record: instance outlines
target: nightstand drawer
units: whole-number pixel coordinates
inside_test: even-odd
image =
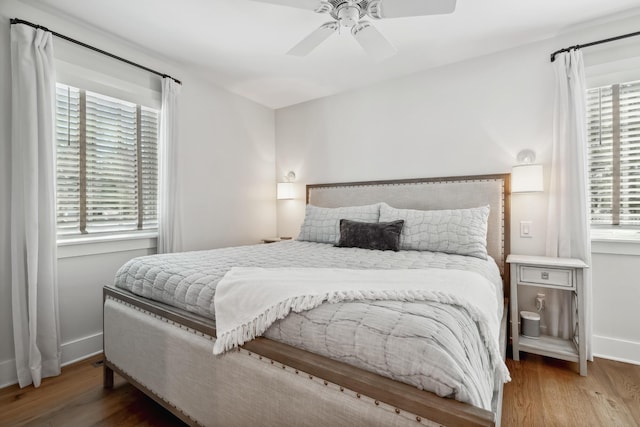
[[[519,279],[521,282],[545,285],[568,287],[573,287],[573,269],[535,267],[520,265]]]

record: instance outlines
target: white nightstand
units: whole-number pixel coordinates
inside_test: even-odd
[[[577,259],[516,255],[509,255],[506,262],[510,264],[510,277],[511,323],[513,354],[513,360],[519,361],[519,351],[524,351],[579,363],[580,375],[587,376],[586,349],[586,342],[584,326],[584,317],[583,270],[589,267],[581,260]],[[531,338],[520,335],[519,326],[518,286],[528,286],[552,288],[572,293],[571,303],[573,307],[575,330],[575,336],[568,340],[544,335],[537,338]]]

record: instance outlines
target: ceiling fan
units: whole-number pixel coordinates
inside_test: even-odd
[[[396,48],[369,22],[362,19],[366,16],[375,19],[398,18],[402,17],[421,16],[452,13],[455,9],[456,0],[252,0],[255,1],[304,9],[316,12],[329,14],[334,20],[323,24],[286,53],[290,55],[305,56],[318,46],[330,36],[342,28],[349,29],[356,40],[365,51],[376,60],[383,60],[396,53]]]

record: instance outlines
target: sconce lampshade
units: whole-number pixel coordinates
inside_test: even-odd
[[[283,182],[281,183],[277,183],[277,199],[279,200],[294,199],[294,184],[291,182]]]
[[[540,164],[525,164],[512,167],[511,184],[511,193],[536,192],[540,192],[544,191],[543,178],[543,166]]]

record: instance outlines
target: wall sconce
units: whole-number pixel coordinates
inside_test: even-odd
[[[511,193],[540,192],[544,191],[543,174],[543,166],[540,164],[534,164],[536,156],[532,150],[524,150],[518,153],[517,159],[520,164],[512,168],[511,183]]]
[[[280,200],[294,199],[294,187],[293,180],[294,182],[296,177],[295,172],[291,171],[285,176],[286,182],[277,183],[277,199]]]

